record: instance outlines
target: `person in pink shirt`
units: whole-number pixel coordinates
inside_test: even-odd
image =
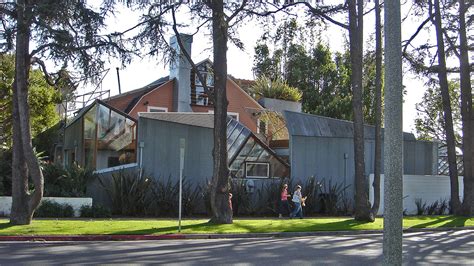
[[[286,184],[284,184],[280,192],[279,211],[279,218],[282,218],[284,214],[285,215],[289,215],[290,213],[290,208],[288,200],[288,196],[289,197],[287,189],[288,189],[288,185]]]

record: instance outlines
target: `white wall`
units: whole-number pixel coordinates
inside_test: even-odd
[[[419,198],[428,205],[437,200],[447,200],[449,203],[450,195],[450,185],[449,176],[427,175],[403,175],[403,208],[407,210],[407,214],[416,214],[417,209],[415,203],[415,199]],[[383,214],[384,206],[384,175],[381,175],[381,194],[380,207],[378,212],[379,216]],[[372,204],[373,202],[373,174],[371,174],[369,178],[369,199]],[[463,177],[459,176],[459,188],[460,198],[462,201],[463,195]]]
[[[61,204],[68,204],[72,206],[74,211],[74,216],[79,218],[80,214],[80,208],[85,205],[88,206],[92,206],[92,198],[75,198],[53,197],[44,197],[43,200],[47,200]],[[12,198],[3,196],[1,197],[0,198],[0,216],[6,216],[10,215],[12,202]]]

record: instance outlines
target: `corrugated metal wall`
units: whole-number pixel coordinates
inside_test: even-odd
[[[180,142],[181,137],[185,139],[185,159],[183,176],[187,177],[190,182],[201,183],[212,178],[212,159],[213,137],[212,129],[208,128],[185,125],[169,122],[150,119],[139,117],[138,143],[143,142],[144,146],[142,153],[143,160],[142,164],[144,169],[144,174],[151,174],[156,178],[162,177],[167,178],[170,176],[174,179],[179,179]],[[140,155],[140,148],[138,152]]]
[[[302,179],[310,176],[314,176],[318,179],[332,180],[332,182],[344,183],[350,186],[347,191],[353,194],[354,178],[354,156],[353,139],[347,138],[313,137],[299,136],[290,136],[290,145],[291,175],[292,179]],[[418,141],[404,141],[404,174],[415,175],[428,175],[435,174],[435,169],[437,161],[437,143]],[[365,171],[367,176],[373,173],[374,163],[374,140],[365,140]],[[383,172],[383,160],[382,162],[382,174]],[[345,158],[344,154],[347,154]]]

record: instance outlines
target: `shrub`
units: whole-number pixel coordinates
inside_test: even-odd
[[[415,199],[415,203],[417,210],[416,215],[422,215],[426,213],[427,206],[426,202],[423,202],[421,198],[417,198]]]
[[[265,182],[264,188],[263,191],[264,195],[263,200],[264,206],[262,206],[262,214],[270,214],[274,215],[278,214],[278,206],[280,199],[280,194],[281,188],[283,185],[283,179],[279,179],[277,180],[273,180]]]
[[[97,176],[92,170],[83,168],[74,164],[70,167],[66,169],[59,165],[55,164],[47,164],[43,166],[44,181],[45,179],[44,191],[44,195],[48,197],[81,197],[85,196],[87,187],[87,183],[96,178]]]
[[[305,206],[304,210],[306,214],[308,214],[315,213],[318,204],[318,200],[319,196],[318,196],[321,184],[318,182],[314,176],[307,178],[303,184],[302,185],[302,192],[303,196],[307,198],[305,202]]]
[[[196,185],[195,185],[191,182],[189,182],[187,178],[183,178],[182,189],[182,207],[183,215],[186,216],[191,216],[196,213],[197,209],[201,205],[202,201],[201,192],[202,188],[200,186]]]
[[[47,200],[43,200],[38,208],[35,212],[34,216],[37,217],[47,217],[54,218],[69,217],[73,217],[74,215],[74,211],[72,206],[68,204],[61,204]]]
[[[425,215],[423,214],[430,215],[442,215],[448,212],[449,207],[448,200],[444,199],[437,200],[432,203],[428,205],[426,202],[421,202],[423,201],[419,198],[415,199],[415,203],[417,207],[417,215]]]
[[[256,80],[254,85],[250,88],[251,92],[261,97],[272,98],[297,102],[301,101],[302,97],[302,92],[297,89],[297,88],[289,86],[287,83],[280,79],[275,80],[273,81],[265,76],[261,76]]]
[[[11,166],[12,160],[12,152],[9,150],[5,150],[0,147],[0,195],[7,196],[11,196],[12,180],[12,164]]]
[[[246,188],[246,181],[243,179],[232,179],[231,186],[232,199],[232,203],[233,211],[234,215],[239,215],[248,214],[251,203],[251,197]]]
[[[445,199],[440,199],[438,207],[438,210],[436,212],[437,215],[442,215],[446,213],[447,211],[449,214],[449,206],[448,208],[449,204],[448,201]]]
[[[154,180],[151,191],[152,195],[152,208],[155,215],[164,216],[174,216],[178,215],[179,203],[179,179],[174,179],[170,177],[166,180],[162,178]],[[196,213],[199,206],[202,206],[203,195],[201,187],[193,183],[185,176],[182,181],[182,216],[190,216]]]
[[[426,210],[426,214],[429,215],[435,215],[438,209],[439,202],[437,201],[436,201],[431,204],[427,206]]]
[[[320,187],[319,201],[320,205],[319,212],[325,214],[329,215],[348,214],[346,212],[350,210],[350,205],[349,201],[345,197],[345,191],[350,186],[346,186],[342,183],[334,183],[333,185],[330,179],[327,186],[324,178],[320,184],[319,189]]]
[[[89,206],[83,205],[80,210],[80,217],[89,218],[110,218],[112,215],[111,210],[99,204],[95,205]]]
[[[146,215],[151,202],[151,199],[149,194],[150,190],[150,186],[152,183],[152,179],[147,176],[143,175],[139,172],[131,173],[125,173],[124,171],[120,171],[112,175],[110,187],[102,178],[98,178],[99,182],[106,191],[112,201],[112,212],[116,214],[129,216]]]
[[[246,179],[232,179],[231,188],[231,193],[233,194],[232,201],[234,215],[248,215],[253,216],[270,215],[274,215],[278,213],[278,205],[280,198],[280,191],[283,184],[287,182],[283,179],[265,180],[267,181],[261,183],[257,188],[255,188],[253,193],[247,192]]]
[[[211,210],[211,195],[210,197],[211,191],[211,182],[207,180],[206,180],[205,184],[201,187],[201,196],[204,203],[204,206],[206,211],[208,215],[211,215],[212,211]],[[233,203],[234,205],[234,202]]]
[[[160,178],[154,182],[151,190],[153,199],[153,208],[155,215],[164,216],[176,216],[178,213],[178,207],[179,185],[179,181],[174,182],[170,175],[167,180]]]

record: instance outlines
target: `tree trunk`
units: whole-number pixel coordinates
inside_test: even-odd
[[[448,159],[449,175],[450,173],[451,196],[450,201],[451,211],[455,214],[459,212],[460,203],[459,198],[458,172],[456,160],[455,141],[451,104],[448,85],[445,55],[445,50],[442,29],[440,7],[439,0],[434,0],[434,7],[435,17],[434,22],[436,30],[438,53],[438,75],[443,107],[445,125]]]
[[[212,5],[213,48],[213,57],[214,61],[213,65],[215,86],[214,91],[214,142],[213,157],[214,161],[213,178],[211,194],[211,201],[212,217],[210,222],[217,223],[232,223],[232,211],[229,202],[229,196],[230,188],[227,149],[227,139],[226,134],[227,130],[227,109],[228,103],[226,95],[227,69],[227,59],[226,55],[227,51],[228,27],[224,12],[223,0],[213,0]]]
[[[373,185],[374,193],[374,201],[371,210],[372,216],[376,216],[379,209],[380,201],[380,186],[381,164],[381,133],[382,101],[381,102],[382,82],[381,76],[382,74],[382,56],[381,15],[381,11],[380,7],[379,0],[375,0],[375,24],[376,44],[375,51],[376,65],[375,88],[375,142],[374,177]]]
[[[10,220],[12,224],[30,224],[34,212],[40,203],[43,195],[43,177],[40,166],[32,147],[29,116],[28,95],[28,75],[30,66],[29,45],[30,32],[29,28],[31,16],[27,13],[31,7],[27,1],[17,1],[17,29],[15,58],[16,62],[15,71],[13,108],[14,124],[13,128],[14,132],[13,147],[12,176],[12,206]],[[28,175],[32,179],[34,187],[34,191],[30,194],[28,184]]]
[[[351,66],[352,73],[351,76],[351,82],[353,94],[352,103],[353,103],[354,129],[354,149],[355,171],[355,219],[362,221],[374,221],[374,217],[370,214],[370,203],[368,199],[368,183],[365,174],[364,149],[364,127],[362,103],[363,96],[362,81],[362,67],[363,45],[363,4],[362,0],[349,0],[349,32],[350,44]]]
[[[459,0],[459,21],[460,49],[460,77],[461,99],[461,107],[463,140],[463,154],[464,174],[463,178],[464,182],[464,196],[461,214],[468,216],[474,216],[474,175],[472,161],[474,157],[473,144],[474,146],[474,125],[472,109],[472,90],[470,76],[469,57],[467,43],[466,29],[465,14],[467,10],[464,0]]]

